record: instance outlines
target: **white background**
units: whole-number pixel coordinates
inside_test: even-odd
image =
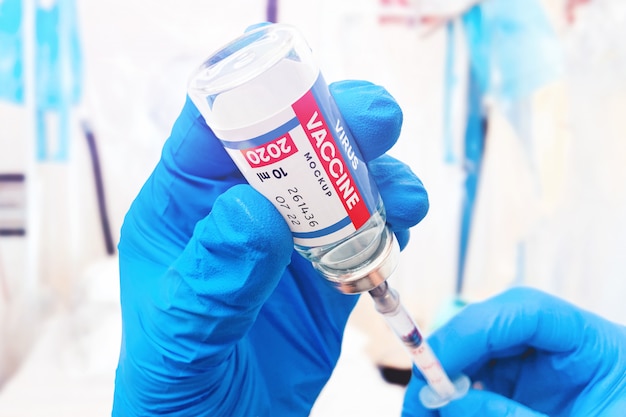
[[[87,151],[78,128],[79,119],[88,119],[96,132],[102,160],[109,210],[115,240],[129,204],[158,159],[160,149],[183,102],[188,74],[212,51],[241,32],[250,24],[265,20],[265,2],[249,0],[225,1],[114,1],[77,3],[85,74],[83,103],[76,111],[71,160],[67,163],[32,163],[27,109],[0,102],[0,171],[27,172],[34,183],[31,207],[36,213],[29,238],[0,238],[0,277],[4,280],[0,309],[0,382],[9,377],[0,393],[0,416],[109,416],[119,338],[116,259],[104,254]],[[619,322],[626,322],[622,299],[626,291],[626,219],[626,167],[626,119],[622,116],[626,97],[624,15],[620,0],[597,0],[585,9],[574,27],[564,27],[557,0],[544,2],[566,51],[566,74],[528,99],[534,116],[532,157],[497,108],[491,109],[491,127],[466,272],[465,297],[478,300],[521,282],[545,289]],[[453,293],[463,175],[461,163],[444,163],[442,143],[445,39],[442,29],[423,39],[414,25],[378,24],[379,4],[373,0],[300,2],[281,0],[279,20],[300,26],[318,56],[327,81],[358,77],[385,85],[401,104],[406,118],[402,136],[392,153],[410,164],[426,184],[432,206],[426,219],[412,231],[412,240],[393,282],[420,324],[428,330]],[[382,382],[374,363],[406,365],[406,357],[373,310],[370,300],[362,298],[348,327],[340,364],[314,409],[313,416],[399,416],[404,389]],[[463,49],[457,49],[459,84],[464,72]],[[462,124],[455,124],[458,151]],[[457,93],[455,105],[462,115],[461,95]]]

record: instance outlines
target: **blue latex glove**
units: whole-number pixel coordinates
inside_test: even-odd
[[[123,338],[116,380],[113,416],[159,415],[232,417],[308,415],[313,403],[330,376],[339,355],[344,327],[358,297],[341,294],[313,270],[309,262],[294,252],[291,233],[277,210],[245,181],[189,99],[165,144],[161,159],[126,216],[119,245],[123,323]],[[331,90],[367,161],[387,207],[388,221],[402,245],[408,240],[408,229],[424,217],[429,204],[422,184],[406,165],[383,154],[394,144],[400,133],[402,114],[394,99],[384,89],[369,83],[352,81],[333,84]]]
[[[414,376],[408,387],[404,404],[403,417],[461,416],[466,417],[565,417],[624,416],[626,411],[626,328],[589,313],[553,296],[528,288],[515,288],[484,302],[468,306],[429,338],[432,347],[449,373],[453,375],[460,372],[467,374],[475,384],[481,383],[483,390],[471,389],[466,396],[451,403],[437,411],[426,411],[419,403],[418,392],[425,382]]]

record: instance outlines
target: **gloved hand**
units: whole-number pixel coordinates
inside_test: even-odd
[[[123,337],[115,385],[113,416],[159,415],[232,417],[308,415],[313,403],[330,376],[339,355],[344,327],[358,297],[341,294],[327,282],[293,248],[292,234],[276,209],[244,180],[189,98],[165,145],[161,159],[126,215],[119,246]],[[375,178],[387,208],[388,221],[402,245],[407,243],[408,229],[424,217],[429,203],[421,182],[406,165],[383,154],[395,143],[400,133],[402,114],[396,102],[384,89],[368,82],[333,83],[331,90]]]
[[[539,291],[527,288],[515,288],[484,302],[468,306],[429,338],[433,350],[438,354],[444,368],[452,375],[462,372],[469,376],[475,385],[480,383],[481,389],[471,389],[467,395],[435,411],[424,410],[418,398],[418,393],[424,382],[414,375],[405,396],[403,417],[459,416],[468,417],[570,417],[623,416],[626,409],[626,328],[578,308],[562,300]]]

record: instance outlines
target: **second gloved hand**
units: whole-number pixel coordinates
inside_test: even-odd
[[[546,417],[615,417],[624,415],[626,408],[626,328],[589,313],[553,296],[528,288],[515,288],[484,302],[468,306],[429,338],[432,348],[438,355],[444,368],[452,375],[462,372],[469,376],[477,386],[465,396],[436,411],[425,410],[419,402],[418,393],[424,382],[415,375],[410,382],[404,402],[403,417]]]
[[[160,162],[134,202],[125,219],[120,244],[120,260],[123,337],[116,379],[113,415],[126,417],[151,415],[237,417],[307,415],[338,360],[345,323],[358,298],[342,294],[321,278],[304,258],[294,252],[292,235],[278,211],[246,182],[189,99],[166,142]],[[402,246],[408,240],[408,229],[425,215],[429,203],[421,183],[406,165],[384,154],[398,138],[403,117],[394,99],[382,88],[363,81],[332,84],[331,91],[378,185],[387,208],[388,222]]]

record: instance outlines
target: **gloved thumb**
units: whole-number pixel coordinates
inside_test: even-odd
[[[261,308],[276,287],[293,254],[293,240],[286,223],[271,203],[248,185],[236,185],[216,199],[210,214],[197,223],[191,238],[179,257],[167,267],[136,256],[131,245],[120,252],[123,328],[123,339],[116,381],[115,408],[129,415],[128,410],[135,410],[134,415],[151,415],[186,409],[190,415],[208,415],[205,402],[207,391],[219,398],[260,393],[256,398],[264,398],[258,376],[254,371],[254,352],[249,348],[245,336],[254,323]],[[142,249],[158,252],[158,244],[145,238]],[[135,233],[136,222],[129,222],[124,232]],[[176,229],[166,223],[158,226],[176,234]],[[211,415],[233,415],[228,411],[222,410]],[[227,406],[237,403],[226,401],[222,405]],[[232,386],[240,387],[233,392]]]
[[[451,402],[440,410],[441,417],[547,417],[547,415],[533,410],[519,403],[500,395],[488,391],[476,390],[471,390],[463,397]]]
[[[272,293],[290,261],[293,250],[293,240],[287,225],[278,212],[266,199],[247,185],[237,185],[216,200],[211,214],[199,222],[189,243],[177,261],[172,266],[170,275],[175,274],[179,282],[175,293],[185,305],[178,307],[184,309],[181,319],[188,314],[203,318],[195,322],[201,323],[202,349],[206,355],[214,355],[218,361],[228,354],[228,348],[238,342],[252,326],[260,309]],[[197,346],[192,347],[197,353]]]
[[[272,293],[290,261],[293,250],[293,240],[286,223],[269,201],[248,185],[236,185],[217,198],[210,214],[196,225],[192,238],[180,256],[161,277],[161,282],[153,284],[159,289],[153,298],[154,318],[150,321],[156,324],[152,337],[165,352],[175,352],[174,363],[180,362],[193,369],[195,361],[205,366],[220,363],[232,353],[232,348],[244,337],[255,321],[263,304]]]

